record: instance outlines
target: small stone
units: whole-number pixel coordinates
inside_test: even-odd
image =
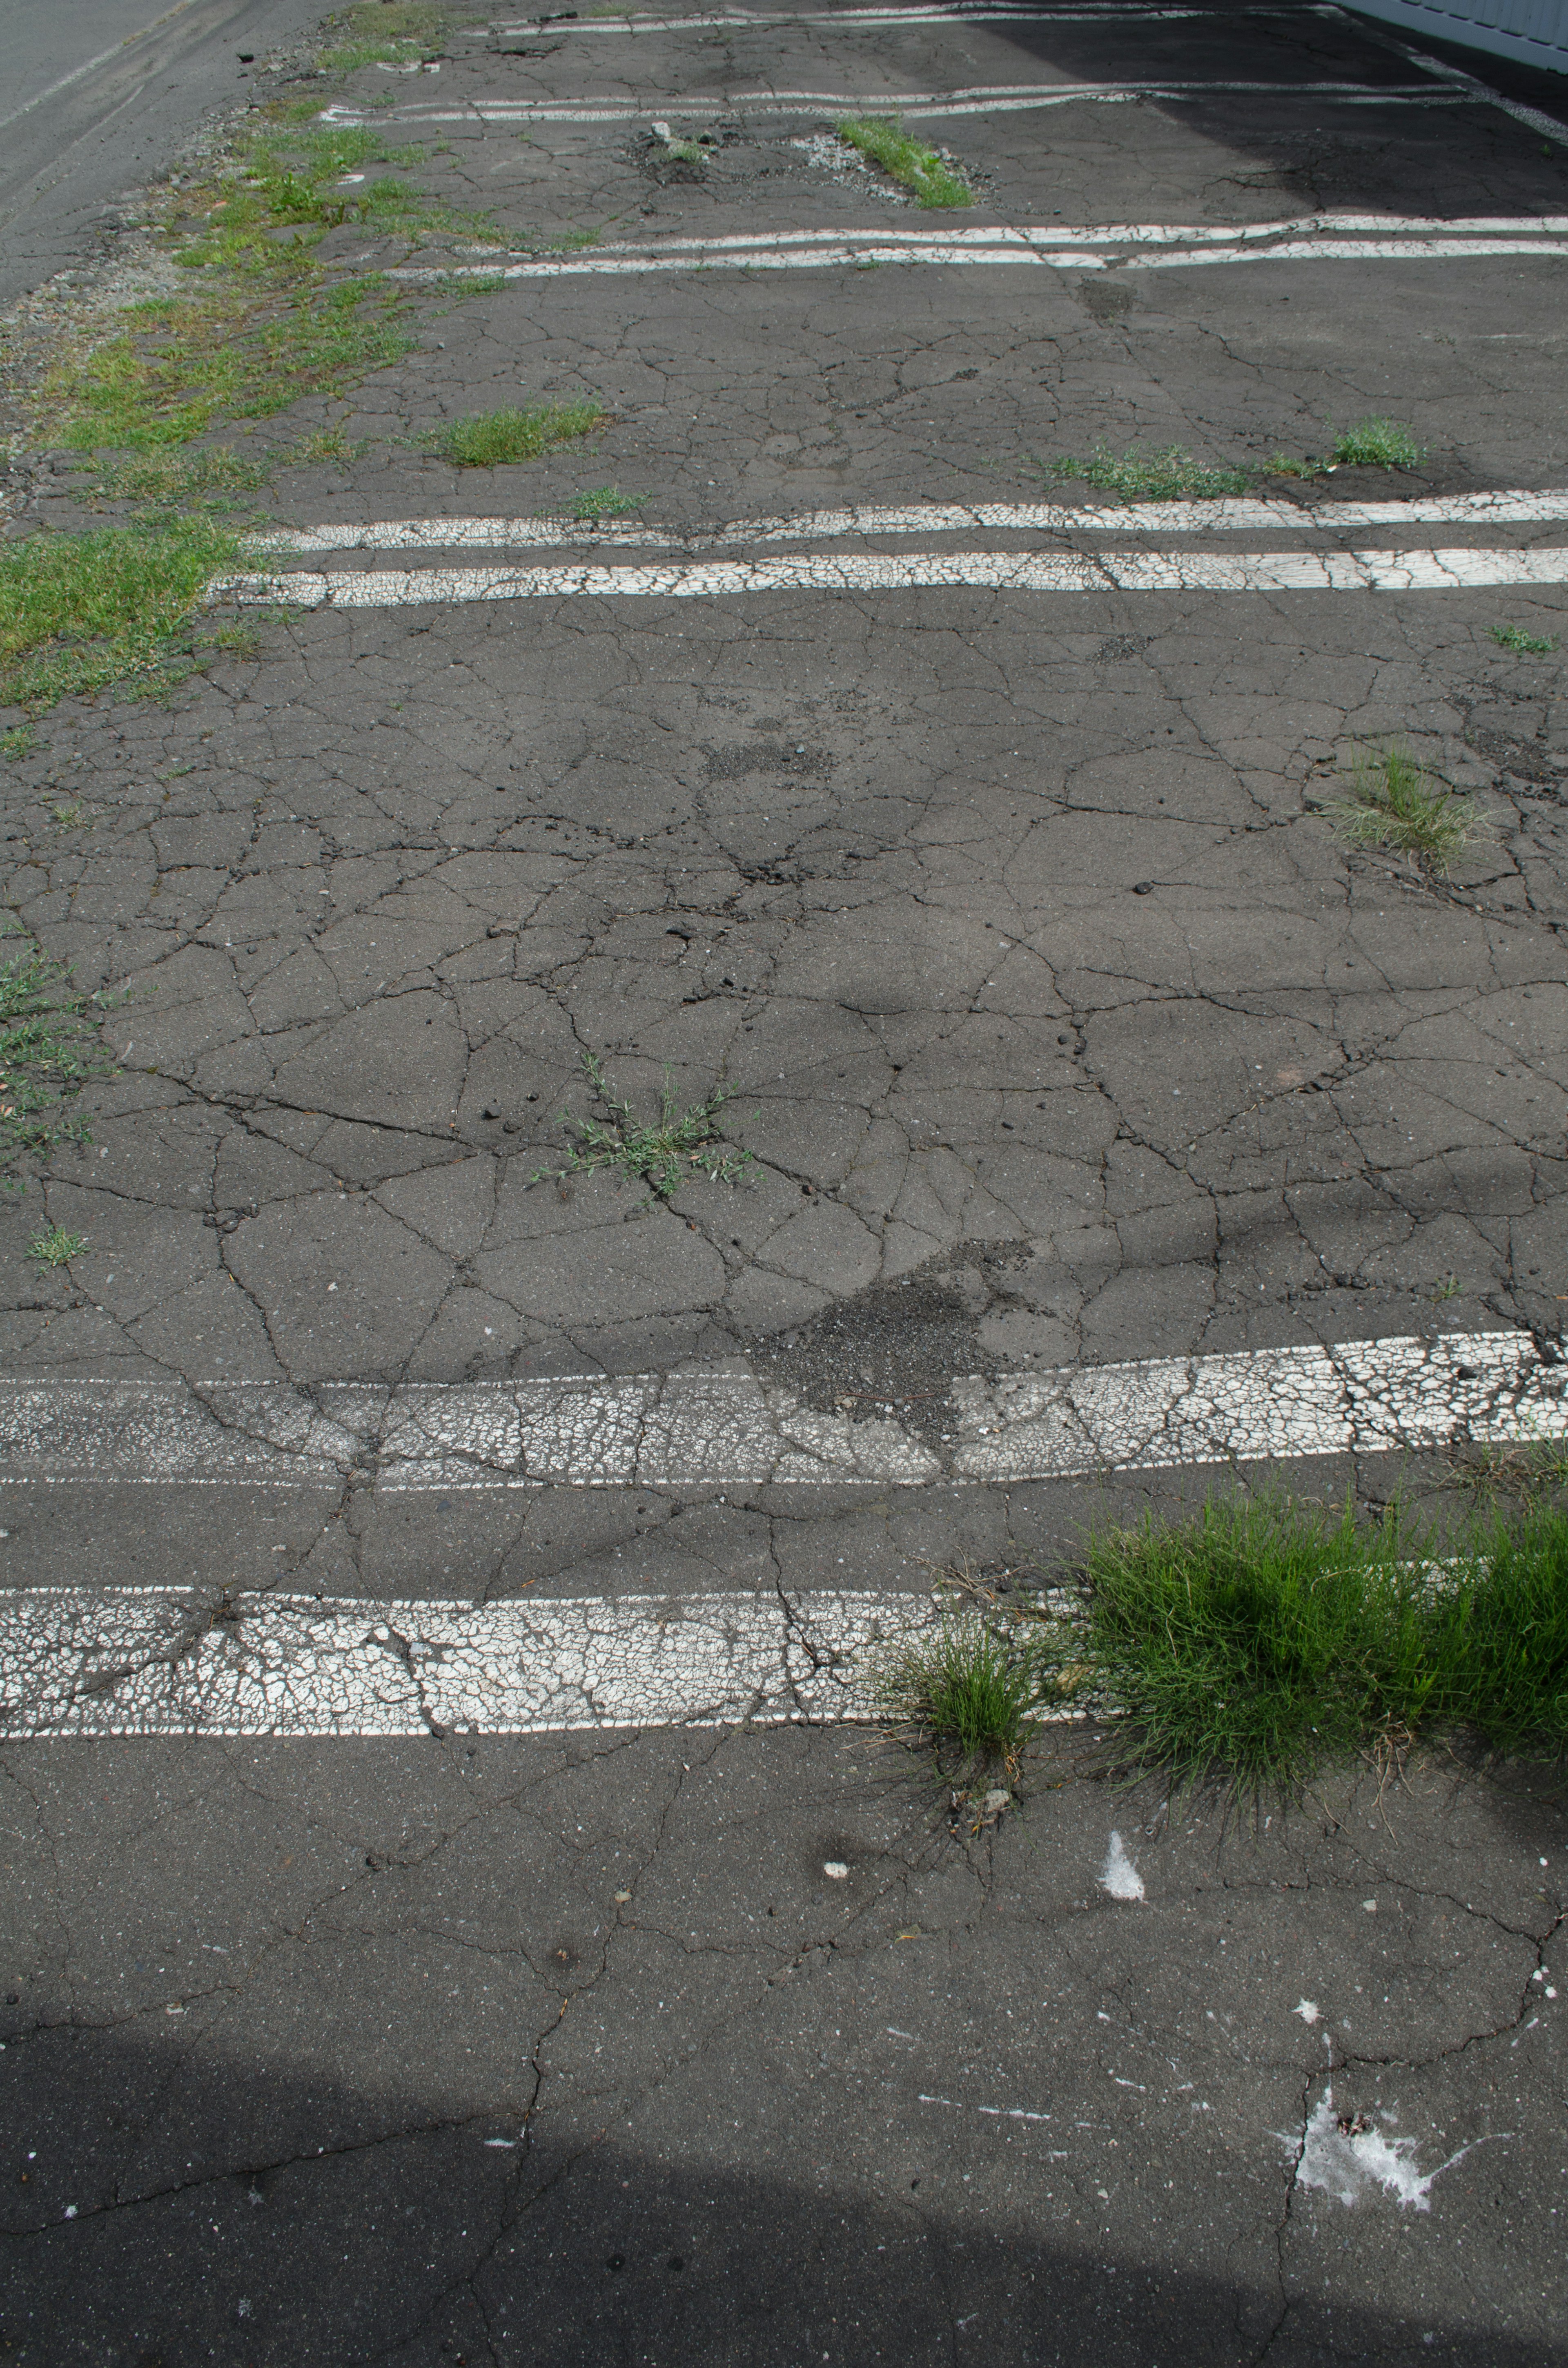
[[[839,1861],[829,1861],[824,1862],[823,1872],[828,1879],[835,1881],[847,1880],[850,1869],[846,1863]]]
[[[614,1898],[617,1904],[626,1904],[631,1901],[632,1895],[629,1890],[619,1890],[614,1895]]]
[[[1013,1796],[1007,1789],[996,1788],[986,1792],[982,1805],[983,1815],[987,1817],[996,1817],[1012,1804]]]

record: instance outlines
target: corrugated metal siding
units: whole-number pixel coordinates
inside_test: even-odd
[[[1471,5],[1455,5],[1455,0],[1348,0],[1357,11],[1434,38],[1465,44],[1542,68],[1568,73],[1568,0],[1471,0]]]

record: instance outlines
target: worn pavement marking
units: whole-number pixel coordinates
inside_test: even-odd
[[[1472,103],[1469,93],[1426,86],[1270,81],[1179,81],[1168,79],[1103,84],[1014,84],[961,87],[949,93],[821,90],[741,90],[710,97],[665,93],[631,101],[603,94],[560,99],[468,100],[378,110],[338,101],[321,111],[320,120],[335,129],[414,121],[432,124],[492,123],[632,123],[665,119],[727,117],[742,110],[752,118],[805,120],[833,109],[855,114],[895,112],[905,120],[988,115],[1091,103],[1118,105],[1150,100],[1176,102],[1237,95],[1306,97],[1363,107],[1423,108],[1464,106]]]
[[[1426,1339],[1412,1337],[1063,1369],[954,1383],[947,1430],[932,1443],[893,1419],[893,1402],[871,1420],[814,1410],[744,1372],[442,1384],[204,1383],[16,1380],[0,1384],[0,1485],[345,1486],[358,1481],[385,1493],[567,1487],[720,1488],[731,1486],[1001,1484],[1126,1470],[1430,1449],[1456,1437],[1492,1442],[1568,1437],[1568,1362],[1545,1360],[1528,1333],[1497,1331]]]
[[[773,28],[795,25],[850,28],[1003,21],[1089,23],[1199,18],[1215,16],[1267,17],[1297,15],[1301,10],[1286,5],[1255,6],[1238,9],[1193,6],[1125,6],[1125,0],[1111,0],[1111,5],[1050,7],[996,0],[984,0],[984,5],[931,6],[820,11],[735,12],[680,17],[635,16],[597,20],[571,16],[532,19],[490,28],[502,38],[537,39],[547,29],[551,40],[564,33],[655,34],[710,28]]]
[[[930,1599],[916,1593],[588,1598],[484,1605],[428,1600],[389,1603],[277,1595],[242,1597],[215,1611],[191,1590],[23,1591],[0,1599],[0,1738],[194,1735],[361,1737],[458,1733],[516,1734],[619,1728],[864,1719],[871,1713],[866,1656],[934,1617]]]
[[[1568,547],[1541,550],[1453,549],[1356,552],[1009,553],[952,551],[619,567],[594,565],[341,571],[297,570],[279,575],[245,574],[215,580],[210,597],[233,594],[243,604],[385,608],[563,597],[703,598],[788,591],[829,592],[967,587],[1001,591],[1061,593],[1453,590],[1501,585],[1556,586],[1568,581]]]
[[[1285,499],[1239,498],[1070,507],[1038,504],[917,505],[896,507],[861,506],[734,521],[707,529],[616,524],[592,527],[563,516],[520,518],[444,516],[363,522],[330,522],[259,538],[256,548],[280,552],[593,546],[652,548],[816,541],[855,535],[932,534],[970,530],[1176,534],[1257,530],[1330,531],[1377,525],[1548,523],[1568,519],[1568,490],[1496,492],[1401,500],[1324,502],[1310,507]]]
[[[385,276],[400,282],[430,283],[466,279],[485,281],[728,270],[817,270],[892,264],[1121,271],[1179,268],[1239,262],[1484,260],[1522,253],[1568,260],[1568,219],[1524,218],[1506,227],[1514,235],[1482,234],[1462,224],[1439,224],[1443,235],[1428,236],[1411,231],[1369,237],[1319,234],[1325,225],[1307,222],[1308,237],[1280,236],[1284,225],[1225,226],[1192,234],[1191,245],[1177,245],[1161,225],[1124,225],[1078,231],[1012,224],[975,229],[785,232],[582,249],[567,255],[394,268]],[[1119,250],[1108,257],[1095,251],[1096,245]]]

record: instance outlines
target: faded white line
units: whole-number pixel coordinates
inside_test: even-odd
[[[485,549],[535,547],[702,548],[824,541],[850,536],[887,536],[986,530],[1060,534],[1107,533],[1188,534],[1275,529],[1331,532],[1379,525],[1548,523],[1568,519],[1568,489],[1540,492],[1510,491],[1398,500],[1301,504],[1281,499],[1230,498],[1119,505],[979,504],[851,507],[730,522],[714,527],[591,526],[562,516],[522,518],[441,516],[393,520],[325,523],[256,539],[256,549],[306,553],[349,550]]]
[[[1281,242],[1304,236],[1369,233],[1383,237],[1433,235],[1492,239],[1513,235],[1568,239],[1568,215],[1537,216],[1411,217],[1340,212],[1218,224],[1123,222],[1091,224],[1037,223],[926,228],[882,223],[861,229],[811,229],[661,238],[656,245],[634,241],[598,241],[590,252],[598,256],[671,255],[746,256],[759,252],[895,244],[917,249],[929,246],[1014,246],[1045,251],[1062,246],[1130,247]],[[472,247],[463,251],[475,256],[488,250]]]
[[[837,555],[618,567],[585,564],[555,566],[291,572],[237,575],[214,581],[209,597],[233,596],[243,605],[377,609],[561,598],[709,598],[787,592],[846,593],[950,587],[1038,593],[1453,590],[1508,585],[1556,586],[1568,581],[1568,550],[1447,549],[1394,551],[1239,552],[1103,551],[1094,554],[968,552]]]
[[[1082,104],[1122,105],[1150,100],[1193,104],[1213,97],[1249,96],[1305,97],[1350,106],[1427,108],[1471,104],[1467,94],[1419,86],[1276,82],[1186,82],[1168,80],[1095,84],[1011,85],[965,87],[949,93],[765,89],[726,92],[711,97],[663,94],[634,101],[608,96],[532,100],[478,99],[374,110],[338,101],[321,110],[320,120],[333,127],[415,122],[436,125],[462,123],[592,124],[723,118],[739,113],[760,119],[796,120],[832,111],[858,114],[892,111],[913,120],[1029,111]]]
[[[1086,245],[1062,246],[1002,229],[992,233],[824,234],[824,244],[713,244],[615,251],[598,248],[521,260],[392,268],[385,276],[400,282],[438,284],[456,279],[495,281],[739,270],[820,270],[887,265],[990,266],[1096,271],[1108,268],[1106,257]],[[1123,271],[1238,262],[1264,263],[1471,260],[1485,262],[1517,254],[1568,260],[1568,239],[1550,234],[1510,238],[1428,237],[1316,238],[1253,245],[1243,235],[1233,243],[1153,253],[1134,243],[1111,261]]]
[[[568,1732],[664,1726],[845,1721],[869,1716],[872,1666],[884,1643],[936,1617],[928,1598],[914,1593],[589,1598],[491,1603],[420,1600],[384,1602],[255,1593],[226,1601],[218,1616],[190,1589],[61,1589],[0,1595],[0,1738],[209,1736],[356,1737]]]
[[[1423,1340],[1411,1337],[1053,1371],[956,1383],[936,1436],[920,1436],[887,1409],[818,1411],[745,1372],[403,1386],[212,1382],[189,1390],[154,1381],[11,1381],[0,1384],[0,1483],[12,1486],[153,1485],[341,1488],[352,1480],[381,1493],[615,1486],[693,1489],[776,1486],[919,1486],[947,1480],[992,1484],[1181,1465],[1427,1449],[1460,1435],[1485,1442],[1568,1437],[1568,1364],[1545,1362],[1528,1333],[1501,1331]]]
[[[788,12],[736,12],[674,17],[646,16],[598,20],[569,16],[542,17],[493,28],[501,38],[553,38],[562,33],[652,34],[710,28],[776,28],[796,25],[835,28],[1002,21],[1086,23],[1187,19],[1214,16],[1276,17],[1298,13],[1285,6],[1256,6],[1232,11],[1189,6],[1090,6],[1047,7],[990,0],[988,5]]]

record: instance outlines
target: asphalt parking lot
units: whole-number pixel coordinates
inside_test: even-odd
[[[289,415],[337,457],[278,466],[266,551],[221,597],[259,636],[161,704],[68,700],[5,772],[6,905],[41,945],[117,995],[90,1134],[0,1212],[8,2108],[0,2356],[22,2363],[595,2362],[1441,2362],[1539,2368],[1562,2358],[1561,1787],[1458,1764],[1365,1770],[1256,1819],[1095,1781],[1083,1729],[1062,1729],[988,1815],[876,1732],[860,1672],[949,1570],[1048,1572],[1090,1523],[1267,1480],[1324,1504],[1432,1491],[1457,1450],[1562,1434],[1567,741],[1562,375],[1568,154],[1549,78],[1402,41],[1335,8],[1006,7],[519,19],[453,33],[423,68],[267,85],[422,149],[452,227],[417,245],[344,222],[320,252],[420,308],[405,357]],[[1348,831],[1357,782],[1395,746],[1464,810],[1446,862]],[[459,468],[438,448],[454,421],[529,402],[599,405],[594,431],[529,462]],[[662,1192],[628,1163],[573,1167],[587,1120],[652,1122],[662,1103],[726,1169]],[[967,178],[972,204],[931,211],[833,134],[843,112],[894,115]],[[13,528],[98,522],[61,453],[29,469]],[[1415,457],[1306,470],[1368,417],[1400,423]],[[1152,498],[1126,471],[1176,450],[1196,488]],[[30,1248],[40,1217],[88,1248],[51,1269]]]

